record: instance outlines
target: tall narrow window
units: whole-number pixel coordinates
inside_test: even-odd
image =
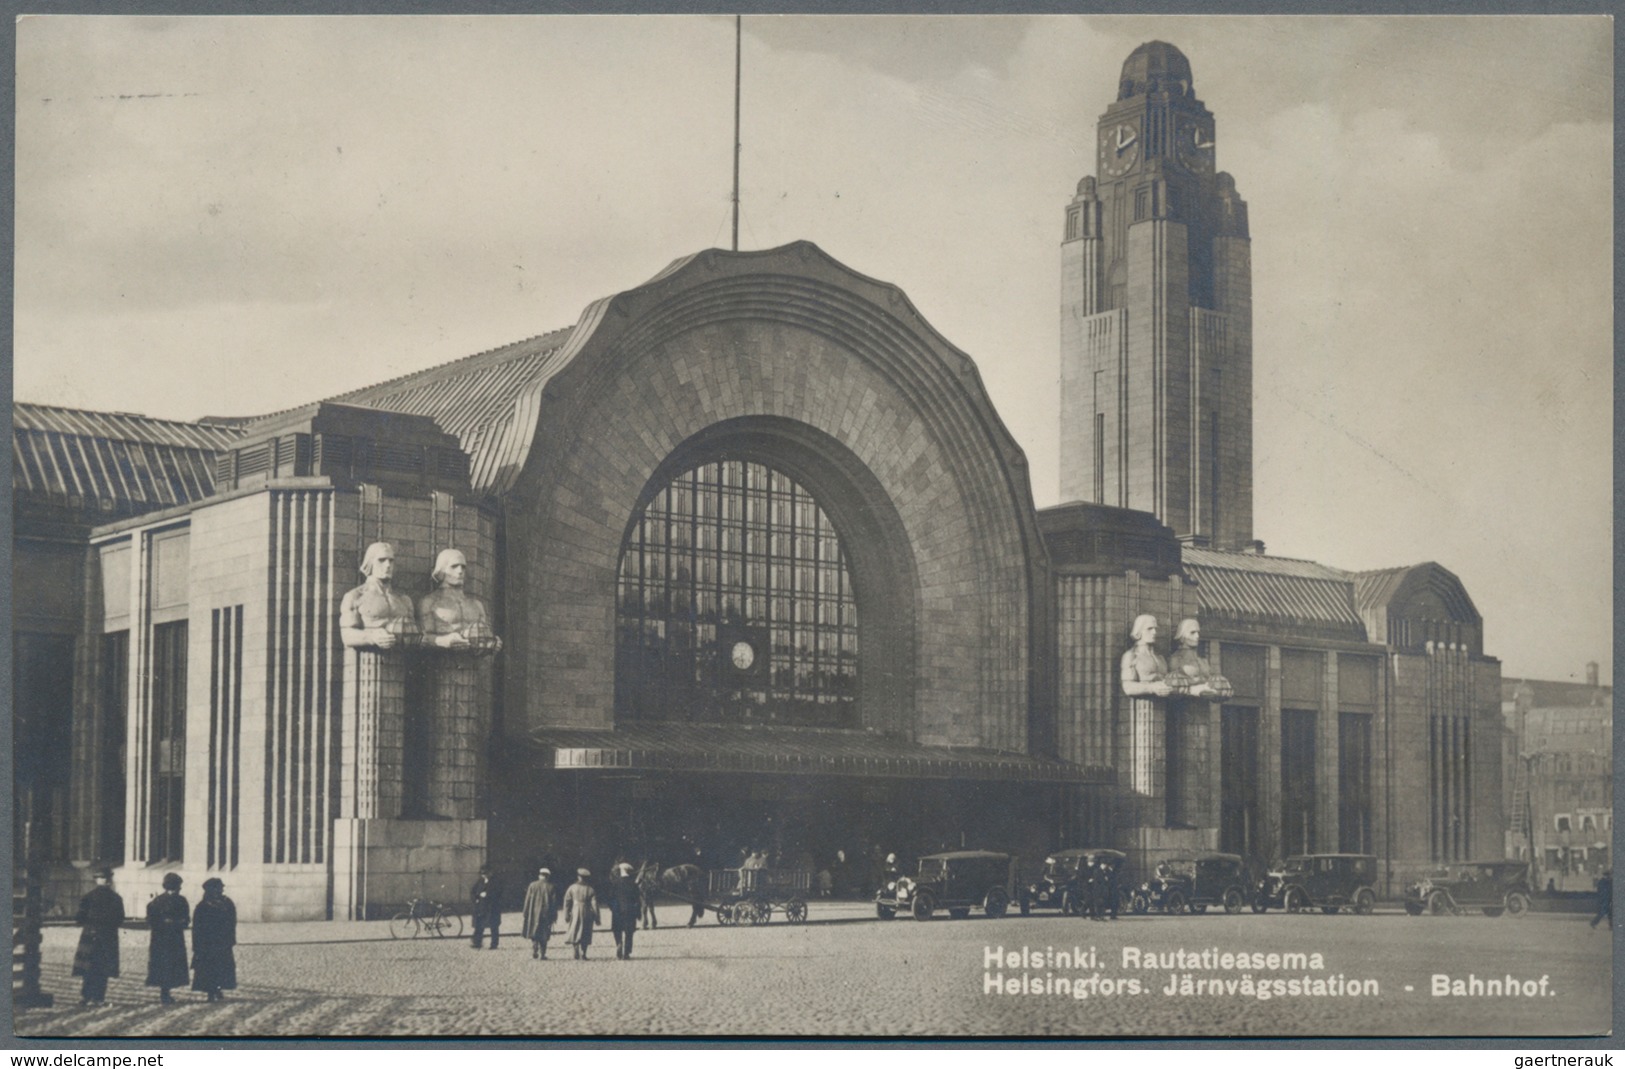
[[[185,757],[188,623],[184,620],[155,625],[152,631],[152,692],[150,750],[151,787],[147,859],[151,862],[182,859],[185,794]]]
[[[1220,850],[1250,857],[1261,848],[1258,838],[1258,816],[1257,785],[1259,781],[1258,709],[1225,705],[1221,714],[1221,745]]]
[[[1369,853],[1372,849],[1372,716],[1368,714],[1342,713],[1339,718],[1338,781],[1339,819],[1339,850],[1348,853]]]
[[[102,859],[118,859],[124,856],[124,837],[126,745],[125,737],[129,679],[129,631],[120,630],[106,633],[101,637],[99,715],[97,746],[98,821],[94,839],[94,855]]]
[[[1104,413],[1096,412],[1094,422],[1094,503],[1104,503],[1105,499],[1104,475],[1105,419]]]
[[[1315,852],[1316,796],[1316,727],[1317,715],[1314,711],[1289,709],[1282,712],[1281,727],[1281,855]]]
[[[858,724],[858,648],[857,605],[840,536],[814,496],[784,473],[759,462],[726,459],[691,468],[654,493],[637,515],[622,550],[617,599],[616,710],[624,718],[715,722],[753,721],[843,727]]]

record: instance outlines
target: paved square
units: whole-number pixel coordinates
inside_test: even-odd
[[[1114,924],[1053,916],[878,921],[865,903],[812,903],[809,924],[745,928],[683,927],[686,907],[662,906],[662,927],[638,933],[634,960],[618,961],[607,929],[583,964],[555,937],[549,961],[533,961],[512,913],[499,951],[475,951],[463,940],[393,940],[385,922],[243,925],[237,954],[241,987],[219,1006],[186,992],[177,1006],[159,1007],[154,989],[144,988],[146,933],[125,932],[122,978],[112,982],[105,1008],[78,1007],[78,982],[68,976],[76,929],[48,929],[43,972],[56,1007],[17,1013],[19,1035],[68,1037],[806,1034],[1003,1036],[1218,1035],[1567,1035],[1602,1032],[1609,1026],[1611,935],[1575,915],[1534,914],[1519,920],[1478,916],[1413,918],[1388,910],[1371,917],[1267,914],[1127,917]],[[1430,988],[1436,972],[1459,979],[1545,981],[1544,995],[1435,997]],[[1322,967],[1242,967],[1222,954],[1320,953]],[[1260,981],[1300,982],[1304,976],[1339,994],[1257,994]],[[1184,950],[1189,967],[1124,968],[1124,947],[1136,948],[1142,961]],[[1094,947],[1096,960],[1080,970],[1047,954]],[[1041,960],[1038,965],[988,967],[996,949]],[[989,994],[995,973],[1006,983],[1038,994]],[[1056,991],[1058,978],[1081,983],[1090,997]],[[1351,982],[1375,980],[1377,994],[1347,994]],[[1188,974],[1193,994],[1176,990]]]

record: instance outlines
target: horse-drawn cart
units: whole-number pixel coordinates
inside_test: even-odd
[[[709,872],[709,898],[718,902],[714,909],[722,925],[755,925],[769,922],[776,910],[790,923],[805,923],[808,914],[807,899],[812,873],[795,869],[759,869],[742,868],[715,870]]]

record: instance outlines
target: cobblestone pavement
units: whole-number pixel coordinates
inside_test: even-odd
[[[16,1013],[17,1034],[40,1037],[377,1036],[676,1034],[1062,1036],[1149,1035],[1559,1035],[1603,1032],[1610,1022],[1610,934],[1573,915],[1532,915],[1525,918],[1283,915],[1130,916],[1114,924],[1051,916],[877,921],[866,903],[812,903],[809,924],[737,928],[681,926],[687,907],[662,906],[663,927],[638,933],[634,960],[617,961],[609,932],[601,932],[588,962],[576,962],[558,937],[547,962],[532,961],[528,945],[510,932],[497,952],[471,950],[466,940],[392,940],[386,923],[322,922],[242,925],[238,955],[241,988],[216,1006],[189,992],[173,1007],[159,1007],[155,990],[143,987],[146,933],[124,932],[123,970],[103,1008],[78,1007],[78,983],[69,974],[76,929],[48,929],[42,970],[55,1007]],[[1151,953],[1303,952],[1323,954],[1323,968],[1125,968],[1125,947]],[[1546,981],[1545,995],[1436,997],[1429,992],[1435,972],[1461,978]],[[1302,979],[1376,980],[1378,994],[1249,996],[1246,981]],[[1093,967],[988,966],[989,952],[1041,954],[1081,947],[1099,954]],[[1238,993],[1163,994],[1188,973],[1192,981],[1237,982]],[[1057,978],[1083,981],[1102,978],[1084,999],[1042,987]],[[1023,974],[1042,994],[988,993],[992,976],[1014,986]],[[1138,995],[1099,989],[1140,983]]]

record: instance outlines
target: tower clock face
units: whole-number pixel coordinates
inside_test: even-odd
[[[1175,145],[1179,160],[1192,170],[1203,174],[1212,172],[1214,165],[1214,142],[1212,136],[1206,133],[1200,123],[1193,119],[1181,118],[1176,125]]]
[[[1102,177],[1116,177],[1125,173],[1135,165],[1140,151],[1139,133],[1137,125],[1129,123],[1115,123],[1102,130],[1100,148]]]
[[[755,649],[748,641],[736,641],[733,646],[731,652],[731,660],[735,668],[740,671],[747,671],[753,666],[756,660]]]

